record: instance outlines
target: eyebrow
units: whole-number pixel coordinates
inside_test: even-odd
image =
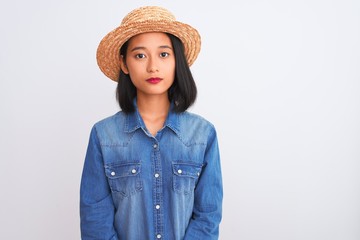
[[[131,52],[138,50],[144,50],[147,48],[145,47],[139,46],[137,47],[133,47],[135,48],[131,49]],[[170,46],[166,45],[162,45],[157,48],[166,49],[171,49],[172,51],[172,48]]]

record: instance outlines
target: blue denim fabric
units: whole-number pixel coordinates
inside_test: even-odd
[[[155,137],[148,133],[138,111],[130,114],[120,112],[95,124],[91,132],[81,181],[80,196],[81,239],[142,240],[160,239],[173,240],[207,240],[218,239],[219,229],[222,213],[222,204],[223,192],[219,153],[216,132],[212,124],[201,117],[191,113],[186,112],[178,114],[170,111],[164,126]]]

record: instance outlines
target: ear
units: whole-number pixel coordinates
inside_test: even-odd
[[[123,55],[121,55],[120,58],[120,63],[121,69],[125,74],[129,74],[129,71],[126,65],[125,60]]]

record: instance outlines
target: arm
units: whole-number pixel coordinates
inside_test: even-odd
[[[114,207],[110,190],[108,184],[106,176],[104,171],[102,155],[98,138],[97,137],[95,128],[93,128],[90,135],[89,145],[88,145],[82,176],[80,190],[80,209],[81,231],[81,238],[84,240],[97,239],[116,240],[118,239],[117,234],[113,226],[114,218]]]
[[[219,233],[219,226],[222,215],[222,201],[223,195],[220,159],[217,139],[215,130],[214,129],[209,138],[204,161],[204,167],[198,181],[194,194],[194,204],[193,215],[186,232],[184,240],[213,240],[218,239]]]

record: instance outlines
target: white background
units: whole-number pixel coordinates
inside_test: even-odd
[[[202,36],[202,50],[192,69],[199,91],[198,100],[192,110],[214,123],[218,131],[222,160],[224,187],[224,208],[220,240],[360,240],[360,0],[310,0],[288,1],[284,0],[200,1],[189,0],[176,1],[32,0],[0,1],[0,171],[0,239],[59,240],[79,239],[79,184],[90,129],[95,122],[118,111],[115,95],[116,84],[105,77],[97,67],[95,57],[97,45],[103,36],[118,25],[127,12],[142,5],[159,5],[168,8],[178,19],[197,28]]]

